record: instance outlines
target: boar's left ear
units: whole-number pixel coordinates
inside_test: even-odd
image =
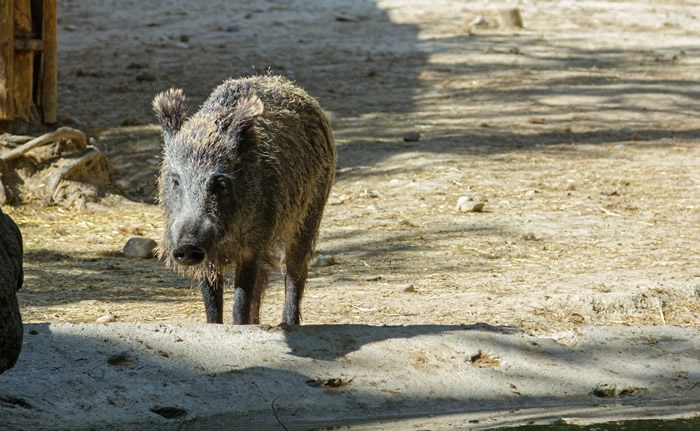
[[[237,143],[239,152],[244,152],[257,142],[257,138],[255,128],[255,121],[265,110],[262,102],[256,95],[252,95],[239,100],[235,108],[227,115],[220,120],[219,125],[222,133],[226,134],[234,138]]]
[[[153,100],[152,105],[156,115],[163,128],[163,134],[171,137],[179,131],[183,124],[186,118],[186,98],[182,89],[171,89],[167,91],[159,93]]]

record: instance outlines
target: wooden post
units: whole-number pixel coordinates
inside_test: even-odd
[[[14,78],[14,0],[0,0],[0,120],[13,120],[14,116],[14,101],[13,96]]]
[[[30,123],[34,123],[38,120],[36,108],[34,104],[34,62],[35,52],[31,50],[18,50],[15,43],[14,66],[14,86],[12,90],[12,96],[14,99],[14,115],[15,119],[20,119]],[[34,39],[36,35],[33,30],[31,8],[31,0],[15,0],[14,18],[15,20],[15,39]]]
[[[57,7],[56,0],[43,0],[43,27],[42,31],[43,47],[41,86],[41,103],[43,111],[43,122],[54,124],[57,119]]]

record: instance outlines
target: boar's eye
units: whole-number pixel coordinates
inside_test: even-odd
[[[179,178],[177,176],[173,176],[171,180],[173,188],[176,189],[180,186]]]

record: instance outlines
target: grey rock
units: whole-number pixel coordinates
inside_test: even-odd
[[[154,250],[157,246],[157,242],[149,238],[134,236],[128,239],[123,249],[123,254],[128,257],[140,258],[145,259],[149,259],[154,257]]]
[[[420,133],[416,132],[406,132],[403,137],[403,141],[408,142],[414,142],[419,141],[421,137]]]

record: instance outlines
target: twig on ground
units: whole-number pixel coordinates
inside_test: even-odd
[[[287,427],[282,423],[278,416],[274,405],[277,400],[278,398],[279,400],[279,396],[272,401],[271,406],[273,413],[276,419],[282,428],[286,431],[288,431]]]

